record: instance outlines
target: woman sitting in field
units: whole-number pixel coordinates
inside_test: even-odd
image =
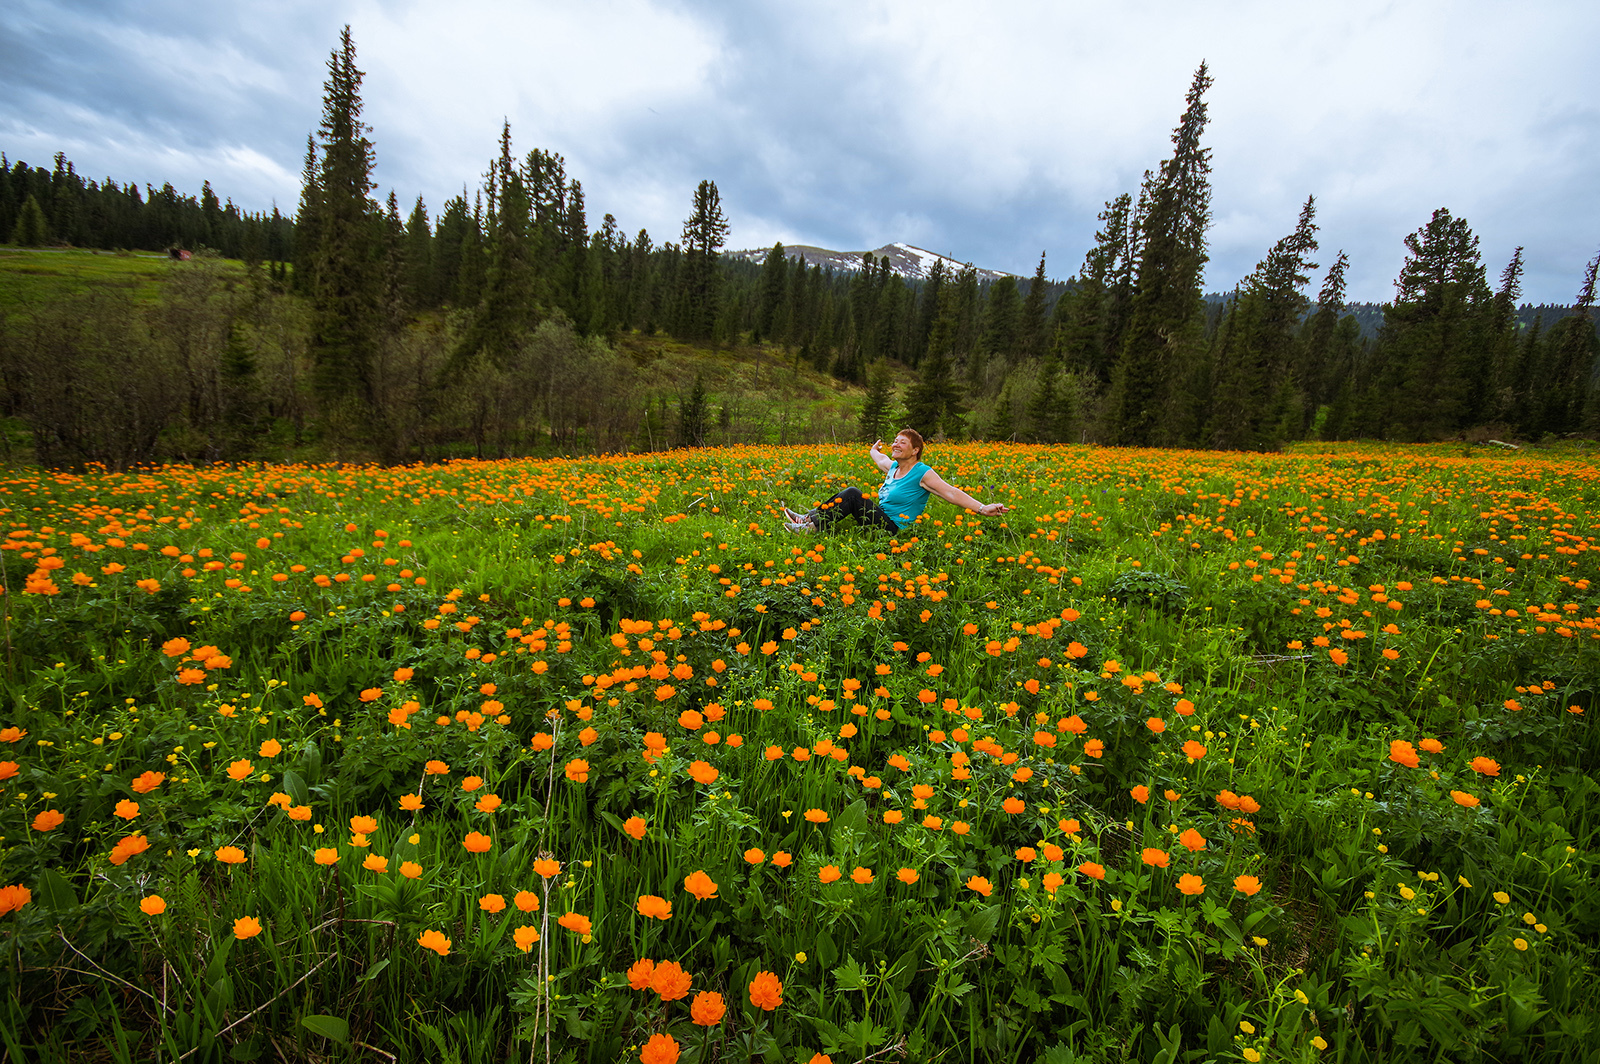
[[[881,438],[869,450],[869,457],[886,474],[875,503],[855,487],[847,487],[804,515],[785,508],[786,528],[794,532],[812,532],[824,529],[847,517],[853,517],[861,526],[898,532],[911,525],[924,510],[930,494],[935,494],[951,503],[984,515],[1008,513],[1008,507],[999,503],[982,504],[965,492],[949,484],[921,460],[925,442],[917,431],[905,429],[894,438],[888,455],[883,454]]]

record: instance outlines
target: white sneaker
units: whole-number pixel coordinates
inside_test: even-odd
[[[786,516],[788,522],[800,522],[807,520],[807,515],[792,510],[785,506],[782,508]]]
[[[785,528],[789,531],[794,533],[805,534],[813,533],[817,530],[814,524],[808,519],[802,518],[798,520],[785,522]]]

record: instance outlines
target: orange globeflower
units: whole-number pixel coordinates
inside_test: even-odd
[[[636,908],[640,915],[650,919],[665,920],[670,919],[672,915],[672,907],[670,902],[658,896],[642,895],[637,898]]]
[[[258,918],[249,916],[237,918],[234,924],[234,932],[236,939],[241,940],[257,936],[262,932],[262,926]]]
[[[439,760],[429,760],[426,764],[424,770],[425,775],[440,775],[447,774],[450,770],[449,766],[444,762]]]
[[[531,891],[521,890],[514,897],[513,902],[520,911],[529,912],[538,910],[540,903],[538,896]]]
[[[920,879],[918,872],[911,868],[903,867],[897,871],[896,876],[901,882],[907,885],[915,884]]]
[[[966,886],[978,893],[987,898],[991,895],[993,888],[992,884],[987,878],[979,876],[973,876],[967,881]]]
[[[623,830],[636,841],[642,840],[647,830],[647,821],[635,815],[623,823]]]
[[[1410,742],[1402,740],[1393,740],[1390,744],[1388,759],[1404,766],[1414,768],[1418,767],[1420,763],[1420,757],[1416,750]]]
[[[32,822],[32,829],[41,832],[46,832],[54,830],[60,826],[65,820],[64,814],[57,810],[47,808],[36,815]]]
[[[589,763],[584,759],[573,759],[566,764],[565,769],[566,778],[575,782],[582,783],[587,781],[590,769]]]
[[[1162,718],[1156,717],[1147,718],[1146,727],[1153,733],[1160,734],[1164,732],[1166,728],[1166,723]]]
[[[422,874],[423,868],[419,863],[412,861],[406,861],[401,864],[399,871],[402,876],[409,879],[418,879]]]
[[[1169,866],[1170,858],[1166,852],[1157,848],[1143,848],[1141,858],[1144,864],[1164,868]]]
[[[1197,761],[1205,756],[1208,751],[1207,747],[1195,740],[1187,740],[1183,747],[1183,752],[1187,758]]]
[[[349,821],[351,832],[358,834],[370,834],[377,831],[378,825],[377,819],[369,815],[362,815],[358,814],[352,816]]]
[[[693,977],[675,962],[665,961],[655,965],[650,978],[650,987],[665,1001],[679,1000],[687,996]]]
[[[1105,748],[1103,740],[1098,739],[1089,739],[1084,746],[1084,751],[1087,756],[1098,758],[1102,757]]]
[[[1097,880],[1105,880],[1106,870],[1100,864],[1086,861],[1078,866],[1077,870],[1081,873]]]
[[[1207,846],[1207,840],[1193,827],[1183,832],[1178,839],[1179,843],[1192,852],[1197,852]]]
[[[689,774],[698,784],[709,785],[715,782],[720,772],[706,761],[697,759],[690,764]]]
[[[589,936],[592,932],[592,922],[589,917],[569,911],[558,918],[558,924],[582,936]]]
[[[775,866],[781,868],[788,868],[792,862],[793,858],[791,854],[785,851],[776,851],[771,858],[771,863]]]
[[[276,739],[266,739],[260,744],[259,751],[259,756],[268,758],[273,757],[282,751],[282,746]]]
[[[1473,771],[1486,776],[1498,777],[1501,769],[1499,763],[1487,757],[1480,756],[1473,758],[1469,765]]]
[[[1183,894],[1191,896],[1201,894],[1205,889],[1204,884],[1200,876],[1192,874],[1184,874],[1179,877],[1177,885],[1178,890]]]
[[[674,1064],[678,1061],[681,1050],[679,1043],[670,1035],[659,1031],[651,1036],[641,1050],[641,1064]]]
[[[235,846],[225,846],[215,850],[215,856],[218,861],[228,864],[240,864],[245,863],[247,859],[243,850]]]
[[[826,823],[830,818],[829,814],[820,809],[813,808],[805,811],[804,816],[805,820],[812,823]]]
[[[1419,748],[1423,751],[1432,754],[1443,752],[1444,746],[1439,740],[1430,737],[1422,739],[1418,744]]]
[[[515,944],[522,952],[527,953],[531,951],[532,946],[540,940],[540,934],[536,928],[529,926],[522,926],[516,928],[513,934]]]
[[[399,798],[399,805],[402,810],[411,812],[420,811],[424,806],[421,795],[413,793],[407,793]]]
[[[368,870],[378,873],[385,873],[388,869],[388,858],[378,855],[372,854],[367,856],[363,863],[363,867]]]
[[[1330,659],[1335,665],[1342,666],[1348,663],[1349,659],[1348,655],[1344,650],[1337,648],[1329,649],[1329,655]]]
[[[337,862],[338,858],[338,849],[330,847],[324,847],[316,850],[314,854],[315,863],[319,865],[331,865]]]
[[[141,911],[150,916],[157,916],[165,912],[168,903],[159,895],[150,895],[141,899],[140,905]]]
[[[227,770],[228,776],[235,781],[242,781],[253,773],[253,763],[245,758],[231,762]]]
[[[383,693],[382,688],[369,688],[364,690],[359,694],[360,701],[369,703],[382,697]]]
[[[498,795],[491,793],[481,796],[474,804],[474,808],[483,813],[491,813],[497,810],[502,804],[502,800]]]
[[[1452,798],[1457,804],[1468,808],[1478,807],[1481,803],[1479,798],[1471,794],[1457,790],[1452,790],[1450,793]]]
[[[856,867],[852,873],[852,878],[855,883],[862,885],[869,885],[874,882],[874,876],[873,872],[870,868],[862,867]]]
[[[704,870],[698,870],[688,875],[684,881],[684,888],[701,900],[716,898],[719,887]]]
[[[131,785],[134,792],[141,794],[148,793],[160,785],[166,778],[164,773],[153,771],[146,771],[134,779]]]
[[[1008,814],[1014,815],[1022,813],[1026,807],[1026,803],[1020,798],[1012,797],[1006,799],[1002,804],[1003,810]]]
[[[837,881],[842,875],[841,871],[836,865],[825,865],[820,868],[818,874],[820,882],[824,884],[828,884]]]
[[[448,955],[451,945],[451,940],[447,938],[439,930],[427,929],[419,936],[418,944],[424,948],[433,950],[442,957]]]
[[[497,893],[489,893],[479,898],[479,906],[481,910],[491,913],[500,913],[507,907],[503,896]]]
[[[771,1011],[782,1005],[782,996],[783,984],[773,972],[760,970],[749,985],[749,997],[752,1004],[766,1011]]]
[[[492,839],[488,836],[476,831],[467,834],[463,841],[463,847],[472,853],[486,853],[492,848]]]
[[[631,988],[637,991],[649,989],[653,975],[654,967],[654,961],[648,958],[641,958],[629,967],[626,974]]]
[[[692,1023],[703,1026],[712,1026],[720,1022],[725,1017],[726,1007],[722,994],[715,992],[704,991],[696,994],[690,1006]]]
[[[1130,794],[1137,803],[1144,804],[1148,802],[1149,794],[1149,788],[1141,784],[1131,789]]]
[[[748,863],[754,866],[762,864],[765,860],[766,855],[761,849],[752,847],[743,852],[743,859]]]
[[[1235,890],[1248,896],[1252,896],[1259,892],[1262,886],[1261,882],[1257,877],[1249,875],[1240,875],[1234,879]]]

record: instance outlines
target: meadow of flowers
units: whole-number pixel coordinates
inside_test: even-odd
[[[874,472],[859,448],[765,448],[404,468],[316,466],[12,473],[1,482],[5,702],[0,709],[0,1038],[11,1060],[867,1061],[1578,1060],[1600,1045],[1595,696],[1600,680],[1600,474],[1590,459],[1424,448],[1344,447],[1270,456],[977,444],[929,449],[944,477],[1013,512],[984,519],[937,502],[906,535],[790,536],[777,515]]]

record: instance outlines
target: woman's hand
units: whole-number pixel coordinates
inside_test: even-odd
[[[982,505],[976,508],[978,513],[987,516],[992,516],[1002,514],[1009,512],[1009,507],[1000,503],[991,503]]]

